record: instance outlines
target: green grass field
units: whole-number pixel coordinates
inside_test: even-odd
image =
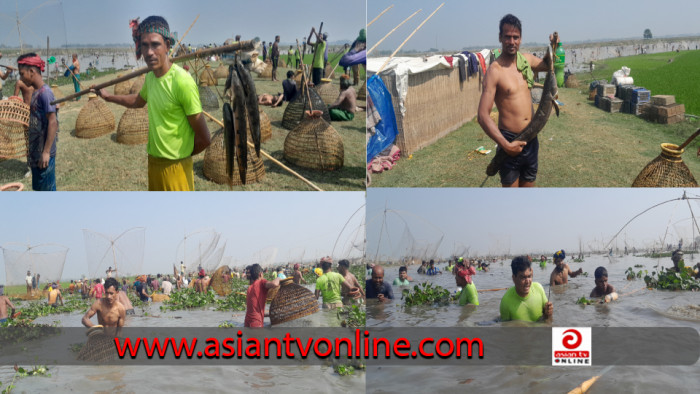
[[[97,138],[83,139],[75,137],[75,127],[77,116],[88,99],[84,96],[80,101],[63,103],[59,111],[59,139],[57,144],[56,173],[58,190],[77,190],[130,191],[147,190],[147,157],[145,145],[125,146],[116,142],[116,127],[114,132]],[[284,141],[289,131],[280,126],[286,104],[279,108],[261,107],[271,120],[272,128],[272,138],[261,145],[263,150],[324,190],[364,190],[365,162],[365,113],[359,113],[351,122],[333,122],[333,126],[343,138],[345,153],[344,167],[339,170],[323,172],[296,167],[284,160],[283,155]],[[268,159],[263,158],[266,174],[260,182],[243,186],[234,186],[233,190],[273,191],[312,190],[307,184],[296,178]],[[25,158],[0,161],[0,184],[11,182],[23,182],[26,191],[31,189],[31,177],[23,178],[27,170]],[[204,152],[194,157],[195,190],[229,190],[228,185],[221,185],[208,180],[203,174]],[[260,79],[253,73],[257,94],[268,93],[275,94],[282,91],[281,82]],[[108,107],[115,116],[115,122],[117,126],[125,108],[108,102]],[[100,83],[116,77],[115,73],[83,81],[84,86]],[[73,92],[73,85],[61,85],[60,90],[66,95]],[[206,121],[212,135],[221,128],[213,122]],[[283,80],[288,68],[279,68],[278,79]],[[223,95],[223,79],[213,90]],[[220,108],[210,113],[217,118],[222,119]],[[338,87],[338,81],[334,78],[333,84]]]
[[[686,113],[700,115],[700,80],[697,76],[700,63],[700,51],[691,51],[656,53],[608,59],[595,63],[595,68],[592,79],[590,73],[579,74],[580,78],[586,82],[596,79],[602,79],[611,80],[613,72],[624,66],[629,67],[635,84],[650,90],[652,95],[674,95],[677,102],[685,105]]]

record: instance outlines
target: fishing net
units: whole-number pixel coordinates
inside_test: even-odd
[[[115,128],[115,117],[104,101],[95,94],[92,93],[88,95],[89,101],[80,111],[77,118],[75,128],[75,136],[81,138],[95,138],[112,132]]]
[[[42,289],[47,283],[58,282],[61,280],[66,257],[69,249],[64,246],[56,244],[43,244],[34,246],[30,246],[17,243],[8,243],[2,246],[5,269],[5,275],[6,285],[10,286],[19,285],[24,285],[28,270],[32,276],[39,274],[39,282],[36,289]]]
[[[136,227],[127,230],[115,237],[111,236],[87,229],[83,229],[89,278],[98,278],[105,277],[107,271],[110,267],[114,270],[113,277],[124,277],[138,275],[142,274],[143,262],[145,246],[145,227]]]
[[[204,229],[189,234],[185,236],[178,246],[176,254],[176,263],[178,271],[180,262],[185,264],[186,273],[195,272],[206,263],[211,255],[215,254],[221,234],[211,229]]]
[[[296,126],[285,138],[283,151],[285,160],[295,165],[306,168],[324,171],[332,171],[342,168],[344,163],[344,147],[342,138],[338,132],[327,122],[321,118],[312,117],[308,117]]]
[[[0,159],[6,159],[26,156],[28,143],[28,130],[30,111],[29,106],[23,102],[20,98],[12,96],[7,100],[0,101]]]
[[[318,110],[323,112],[322,117],[327,123],[331,123],[329,112],[327,106],[319,95],[314,89],[310,89],[304,85],[297,84],[302,87],[300,93],[292,102],[288,103],[283,114],[282,125],[285,129],[292,130],[300,124],[304,118],[305,111],[313,109],[314,110]],[[311,101],[311,105],[309,105],[309,97]],[[305,93],[308,89],[309,94]]]
[[[224,145],[224,134],[222,128],[213,134],[210,146],[206,149],[204,157],[203,172],[205,177],[219,184],[229,184],[229,179],[226,169],[226,155]],[[263,179],[265,175],[265,170],[263,161],[254,153],[254,149],[248,146],[248,155],[247,153],[248,169],[246,172],[246,184],[256,183]],[[237,175],[232,178],[232,185],[242,185],[240,177]],[[239,174],[237,160],[234,160],[233,174]]]
[[[367,250],[374,252],[370,255],[380,257],[380,252],[384,259],[394,261],[420,261],[437,257],[437,252],[441,245],[445,235],[440,229],[421,217],[404,212],[388,209],[381,218],[383,223],[374,223],[376,217],[372,219],[373,224],[367,224]],[[383,230],[376,231],[377,227]]]
[[[314,295],[310,290],[300,285],[293,283],[293,278],[288,278],[281,281],[279,289],[273,299],[270,306],[270,317],[272,325],[280,324],[306,316],[310,315],[319,311],[319,304]]]
[[[262,249],[252,254],[248,260],[250,264],[258,264],[264,268],[272,266],[276,259],[278,252],[278,248],[273,246],[269,246]]]
[[[226,242],[224,245],[218,248],[212,253],[204,259],[203,258],[202,269],[203,267],[208,274],[216,270],[221,265],[224,252],[226,247]]]
[[[336,239],[331,256],[334,260],[349,259],[363,256],[365,251],[366,237],[365,220],[364,209],[360,209],[353,214],[346,223]]]
[[[287,262],[288,264],[301,263],[303,260],[305,253],[305,248],[301,247],[291,248],[287,253]]]
[[[631,187],[697,187],[698,185],[694,177],[682,159],[682,154],[685,150],[679,150],[677,145],[664,142],[661,146],[662,151],[660,155],[647,164],[634,181]]]
[[[147,105],[141,108],[127,108],[120,119],[117,129],[116,142],[129,145],[137,145],[147,143],[148,139],[149,122]]]

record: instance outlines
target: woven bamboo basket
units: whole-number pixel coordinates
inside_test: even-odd
[[[335,77],[335,73],[334,72],[332,76],[331,73],[333,72],[333,68],[330,63],[326,64],[324,71],[324,74],[325,78],[329,79],[333,79]]]
[[[366,81],[365,81],[357,93],[357,99],[359,100],[366,101]]]
[[[80,111],[76,120],[75,133],[76,137],[83,138],[95,138],[112,132],[115,128],[115,117],[104,101],[95,94],[92,93],[88,95],[89,99],[87,103]]]
[[[278,68],[286,68],[287,66],[286,62],[281,58],[278,61]]]
[[[284,146],[284,158],[291,163],[301,167],[317,170],[328,171],[336,170],[342,168],[344,161],[344,147],[342,139],[340,135],[331,125],[321,118],[307,118],[289,133],[285,139]]]
[[[228,176],[226,170],[226,159],[223,130],[221,130],[215,132],[212,138],[210,146],[206,149],[204,158],[203,171],[205,177],[219,184],[228,184]],[[265,169],[262,160],[258,158],[253,149],[249,147],[247,156],[248,158],[248,167],[246,175],[246,184],[259,182],[265,176]],[[234,160],[234,168],[233,185],[241,185],[238,173],[238,165],[236,160]]]
[[[129,145],[138,145],[147,143],[148,138],[149,123],[147,105],[142,108],[127,108],[120,119],[117,129],[116,142]]]
[[[300,70],[296,70],[296,73],[294,79],[296,82],[297,86],[302,86],[303,84],[304,79],[304,75],[302,71]],[[305,68],[308,66],[304,65]]]
[[[28,126],[30,114],[30,107],[26,104],[19,97],[13,96],[6,100],[0,100],[0,158],[6,159],[26,156],[28,143]]]
[[[694,177],[682,159],[683,148],[679,150],[679,145],[664,143],[661,146],[662,151],[660,155],[647,164],[634,181],[631,187],[697,187],[698,185]]]
[[[136,94],[141,92],[142,87],[145,82],[145,77],[141,76],[143,77],[136,78],[133,82],[130,88],[129,93],[130,94]]]
[[[116,349],[114,345],[114,335],[108,336],[103,328],[100,324],[99,326],[94,326],[87,330],[86,334],[88,337],[87,342],[83,345],[76,359],[83,361],[96,362],[106,362],[115,359],[117,355]]]
[[[114,85],[114,94],[117,95],[126,95],[130,92],[133,81],[131,80],[126,80],[128,81],[123,81],[118,83]],[[122,77],[122,75],[118,73],[117,78]]]
[[[277,295],[279,290],[279,287],[274,287],[276,288],[269,289],[267,295],[266,299],[266,303],[271,303]]]
[[[292,130],[303,120],[305,110],[310,110],[307,95],[305,91],[306,87],[300,85],[302,87],[297,98],[288,104],[287,105],[283,114],[282,125],[285,129]],[[331,121],[327,106],[317,92],[313,89],[309,89],[309,93],[313,109],[323,111],[322,117],[326,122],[330,123]]]
[[[152,295],[152,301],[155,302],[162,302],[168,300],[170,300],[170,298],[168,295],[156,293]]]
[[[54,84],[50,86],[53,93],[55,99],[57,100],[62,98],[66,96],[60,91],[58,85]]]
[[[207,111],[213,111],[219,108],[219,101],[216,93],[204,82],[198,87],[200,100],[202,105],[203,109]]]
[[[269,140],[272,136],[271,121],[267,115],[264,111],[260,110],[260,124],[261,142],[265,142]]]
[[[200,73],[199,80],[200,84],[204,84],[205,83],[210,86],[217,86],[218,82],[217,78],[214,76],[214,72],[209,64],[207,64],[204,70]]]
[[[272,76],[272,67],[271,65],[266,63],[264,68],[260,74],[259,75],[260,78],[265,78],[265,79],[273,77]]]
[[[310,290],[300,285],[293,283],[293,278],[288,278],[280,282],[280,288],[270,306],[270,317],[272,325],[280,324],[310,315],[319,311],[319,306],[318,302]]]
[[[228,76],[228,67],[225,66],[223,62],[215,69],[214,73],[214,77],[218,79],[226,79]]]
[[[315,86],[314,88],[326,105],[330,105],[337,99],[340,92],[338,87],[333,85],[329,79],[322,79],[320,84]]]
[[[232,292],[232,288],[230,284],[230,280],[226,282],[222,277],[227,274],[230,279],[230,268],[224,265],[218,268],[212,275],[210,285],[213,290],[220,296],[223,297],[228,296]]]
[[[569,75],[567,79],[566,78],[565,87],[568,88],[579,88],[580,86],[580,84],[576,76],[574,75]]]

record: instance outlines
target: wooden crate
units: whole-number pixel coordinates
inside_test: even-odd
[[[597,92],[598,96],[614,96],[616,92],[616,86],[611,84],[602,84],[597,86]]]
[[[677,115],[668,116],[664,116],[662,115],[658,116],[657,120],[659,123],[666,124],[673,124],[681,122],[685,119],[685,115],[683,114],[675,114]]]
[[[631,93],[630,101],[634,103],[645,103],[650,101],[650,91],[646,89],[642,88],[636,88],[638,89],[634,89]]]
[[[672,105],[656,106],[656,111],[659,116],[669,117],[685,113],[685,109],[684,104],[670,104]]]
[[[656,95],[651,97],[651,102],[653,105],[664,106],[675,104],[675,96],[671,95]]]

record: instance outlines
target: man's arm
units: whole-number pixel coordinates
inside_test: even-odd
[[[543,59],[537,57],[533,55],[528,53],[524,53],[524,55],[531,67],[533,72],[548,72],[550,67],[547,56]]]
[[[105,89],[101,89],[94,92],[105,100],[105,101],[117,104],[123,106],[127,108],[141,108],[146,105],[146,101],[137,93],[126,95],[115,95],[111,94]]]
[[[39,168],[47,168],[49,163],[50,158],[50,154],[51,148],[55,139],[58,128],[58,124],[55,112],[50,112],[47,114],[48,122],[48,129],[47,136],[44,147],[42,153],[42,158],[39,164]]]
[[[192,156],[202,152],[204,150],[210,145],[211,141],[210,133],[207,124],[201,113],[196,114],[187,116],[188,121],[195,133],[194,138],[194,148],[192,154]]]
[[[96,301],[85,314],[82,319],[82,324],[86,327],[91,328],[89,327],[95,326],[94,325],[90,319],[93,316],[97,313],[97,306],[99,301]]]
[[[280,283],[280,279],[278,278],[277,278],[272,281],[268,281],[265,283],[265,287],[268,289],[274,288],[275,287],[279,287]]]
[[[578,268],[580,269],[576,271],[572,271],[568,265],[567,263],[566,268],[567,269],[569,274],[572,278],[578,276],[578,275],[583,273],[583,269],[582,268]]]
[[[58,297],[61,303],[61,307],[62,305],[63,307],[64,303],[63,297],[61,292],[59,290]]]
[[[307,39],[307,44],[310,45],[314,45],[311,41],[312,36],[316,34],[317,40],[318,43],[318,36],[315,31],[315,27],[312,27]]]
[[[491,110],[494,105],[497,88],[497,82],[499,71],[497,63],[493,63],[489,68],[484,79],[481,97],[478,108],[478,122],[487,135],[495,142],[510,156],[516,156],[521,153],[527,142],[519,141],[508,142],[501,133],[496,124],[490,116]]]
[[[340,105],[345,99],[347,95],[348,89],[342,91],[339,95],[335,102],[328,106],[329,110],[331,108],[338,108]]]

